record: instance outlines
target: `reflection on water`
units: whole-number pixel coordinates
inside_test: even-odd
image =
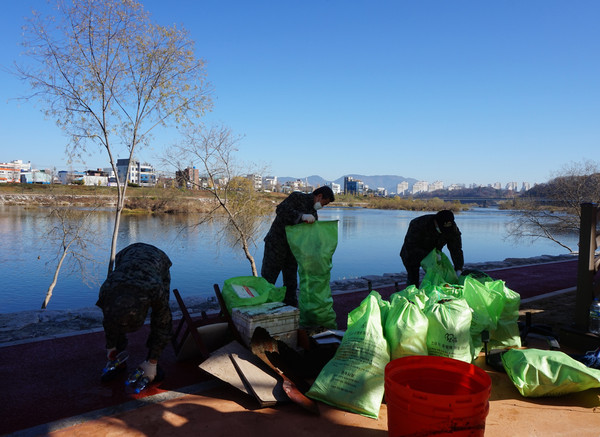
[[[234,276],[251,275],[250,265],[240,249],[232,250],[224,244],[219,244],[223,227],[219,221],[211,221],[195,226],[201,220],[201,215],[123,215],[119,232],[118,249],[139,241],[155,245],[165,251],[174,263],[171,269],[172,288],[178,288],[183,296],[213,296],[212,285]],[[3,286],[0,290],[0,313],[24,310],[39,309],[52,276],[55,263],[45,265],[53,259],[56,249],[45,240],[48,209],[29,209],[17,206],[0,206],[0,228],[2,279]],[[422,214],[418,212],[325,208],[318,213],[321,220],[339,220],[339,242],[333,257],[332,280],[405,271],[398,255],[410,220]],[[506,258],[532,257],[544,254],[554,255],[567,253],[564,249],[546,240],[540,240],[532,244],[523,241],[518,247],[505,239],[509,213],[490,209],[476,209],[455,216],[463,235],[463,245],[466,262],[500,261]],[[114,216],[111,211],[96,213],[92,218],[94,228],[99,231],[98,247],[90,255],[99,262],[89,266],[89,279],[97,282],[91,288],[82,283],[80,275],[63,268],[48,309],[66,309],[94,306],[99,285],[106,274]],[[253,252],[259,272],[262,261],[263,239],[273,218],[267,216]],[[568,241],[576,248],[577,236]]]

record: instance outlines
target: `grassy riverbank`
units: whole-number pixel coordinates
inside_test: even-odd
[[[114,207],[117,199],[117,187],[66,185],[0,184],[0,204],[15,205]],[[214,209],[215,201],[211,193],[203,190],[190,190],[168,187],[132,187],[127,188],[125,208],[127,212],[168,213],[202,213]],[[473,205],[462,204],[458,201],[448,202],[438,198],[427,199],[371,197],[339,194],[330,206],[418,211],[438,211],[444,209],[458,211],[470,209]],[[261,201],[273,208],[285,198],[287,194],[268,192],[258,192]]]

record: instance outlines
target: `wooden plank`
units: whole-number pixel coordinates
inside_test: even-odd
[[[201,369],[224,381],[245,393],[255,397],[261,407],[270,406],[283,401],[289,401],[284,391],[280,379],[275,377],[270,369],[250,351],[238,342],[234,341],[213,352],[210,357],[199,365]]]
[[[267,371],[262,368],[263,364],[252,354],[252,360],[248,360],[248,357],[243,357],[236,354],[230,354],[230,357],[240,377],[244,382],[247,388],[254,396],[262,407],[272,406],[279,402],[290,401],[283,390],[282,381],[274,376],[271,371]]]

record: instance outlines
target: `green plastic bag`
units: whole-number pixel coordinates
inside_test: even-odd
[[[376,291],[372,291],[348,316],[348,328],[333,358],[325,365],[306,395],[311,398],[345,410],[377,419],[384,394],[384,377],[385,367],[390,359],[387,342],[384,337],[381,319],[381,296]]]
[[[472,348],[470,331],[471,319],[471,310],[464,299],[445,299],[433,303],[424,309],[428,320],[427,343],[428,354],[432,356],[441,356],[455,359],[470,363],[472,362]]]
[[[239,276],[225,280],[221,293],[225,302],[228,311],[231,315],[233,308],[258,305],[269,302],[282,302],[285,297],[286,287],[276,287],[265,279],[261,277],[249,276]]]
[[[486,282],[485,285],[489,291],[498,293],[501,297],[501,310],[496,329],[490,331],[490,337],[489,348],[521,347],[521,341],[518,323],[520,303],[520,295],[505,286],[505,282],[501,280]]]
[[[428,302],[434,302],[445,299],[450,298],[463,298],[463,286],[446,283],[434,285],[426,281],[421,289],[428,297]]]
[[[422,281],[422,285],[428,283],[432,285],[442,285],[446,283],[451,284],[458,284],[458,278],[452,264],[446,255],[441,251],[437,249],[433,249],[421,262],[421,265],[425,271],[425,275]]]
[[[427,342],[428,320],[418,304],[411,302],[410,300],[398,293],[394,293],[391,297],[388,313],[384,323],[384,335],[389,345],[391,360],[405,356],[418,355],[428,355]]]
[[[503,365],[511,380],[521,394],[526,397],[558,396],[600,387],[600,370],[590,368],[562,352],[536,349],[511,349],[502,354]]]
[[[493,281],[494,279],[484,272],[479,270],[473,269],[467,269],[463,271],[458,279],[460,285],[464,285],[465,278],[469,278],[474,279],[482,283]]]
[[[336,315],[333,309],[333,301],[330,285],[330,273],[332,266],[332,257],[338,243],[338,221],[317,221],[311,224],[303,223],[292,226],[286,226],[287,239],[292,252],[298,262],[299,270],[299,297],[298,301],[300,313],[300,327],[322,327],[337,330]]]
[[[414,285],[411,285],[398,292],[391,295],[390,298],[397,294],[406,298],[410,301],[414,303],[422,310],[425,308],[429,299],[428,295],[422,290],[418,288]]]
[[[479,335],[482,331],[487,330],[491,332],[496,330],[505,305],[506,300],[503,295],[492,289],[490,289],[483,283],[469,276],[464,279],[463,290],[463,297],[467,302],[473,311],[472,317],[471,332],[474,335]]]

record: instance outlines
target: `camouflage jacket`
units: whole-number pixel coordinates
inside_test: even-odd
[[[149,351],[148,358],[157,359],[170,340],[172,328],[172,317],[169,305],[170,285],[170,273],[169,269],[172,264],[167,255],[162,251],[154,246],[142,243],[135,243],[123,249],[116,255],[114,270],[110,273],[100,289],[97,305],[103,310],[104,316],[103,322],[106,336],[107,348],[115,347],[122,342],[126,332],[132,332],[140,328],[144,323],[150,308],[151,310],[151,330],[147,343]]]
[[[408,265],[420,264],[421,260],[431,252],[435,248],[441,250],[447,244],[455,270],[463,270],[464,262],[461,233],[455,223],[449,231],[440,233],[436,228],[434,220],[436,214],[429,214],[415,218],[410,222],[400,254],[404,263]]]
[[[314,208],[314,197],[312,193],[293,192],[276,207],[276,217],[273,222],[270,229],[263,241],[273,244],[277,244],[288,245],[285,231],[285,227],[289,225],[294,225],[301,222],[303,214],[311,214],[318,220],[317,212]]]

